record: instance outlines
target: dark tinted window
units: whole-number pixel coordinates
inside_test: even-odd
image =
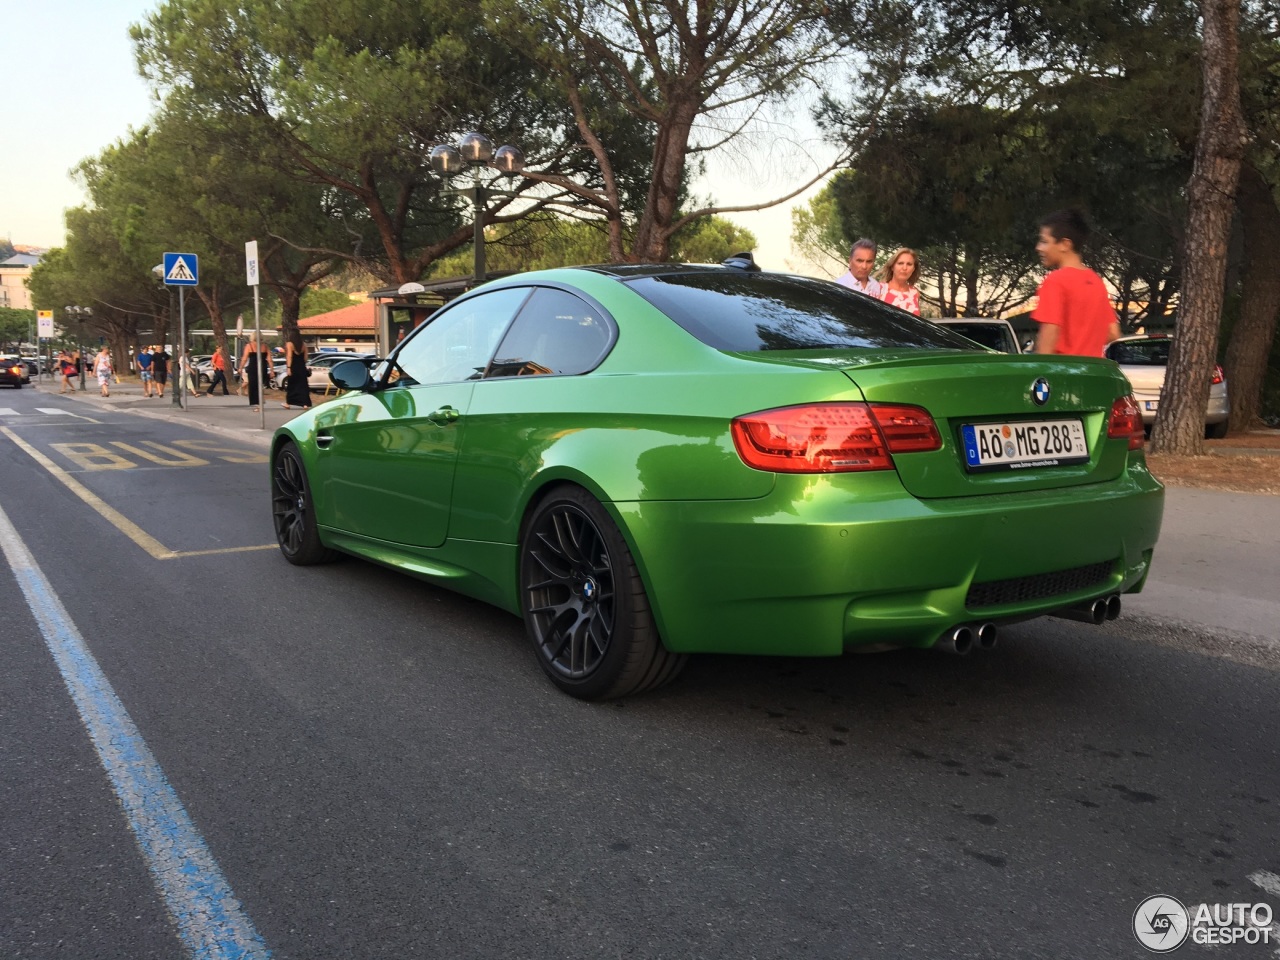
[[[1167,366],[1171,343],[1168,339],[1112,342],[1106,349],[1106,357],[1122,365],[1151,366]]]
[[[704,343],[722,350],[741,352],[777,350],[907,347],[974,350],[973,344],[941,327],[836,284],[808,278],[725,270],[658,276],[627,281],[627,285]]]
[[[598,310],[579,298],[563,291],[540,287],[534,292],[517,317],[496,352],[488,373],[488,378],[553,374],[570,375],[582,373],[594,368],[606,353],[612,338],[610,325]]]

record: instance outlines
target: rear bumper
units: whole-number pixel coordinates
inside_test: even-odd
[[[1117,480],[1062,490],[922,501],[905,494],[895,474],[782,477],[768,497],[750,501],[614,503],[610,505],[636,554],[665,643],[675,651],[822,656],[863,645],[929,646],[946,629],[959,623],[1028,619],[1098,596],[1142,589],[1159,532],[1164,490],[1139,463]],[[1031,582],[1039,587],[1006,589],[1012,581]],[[1089,568],[1086,579],[1058,574]]]
[[[1214,386],[1211,390],[1206,410],[1205,424],[1216,424],[1226,422],[1229,416],[1229,402],[1227,392],[1224,386]],[[1134,393],[1142,414],[1144,425],[1150,427],[1157,417],[1160,394],[1156,393]],[[1151,408],[1152,403],[1155,407]]]

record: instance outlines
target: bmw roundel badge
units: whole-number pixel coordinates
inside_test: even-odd
[[[1042,406],[1049,400],[1051,393],[1051,389],[1048,381],[1044,378],[1039,378],[1034,381],[1031,391],[1031,397],[1036,405]]]

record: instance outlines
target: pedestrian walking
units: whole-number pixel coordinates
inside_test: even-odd
[[[879,273],[879,279],[883,285],[882,298],[885,302],[918,316],[920,315],[920,294],[916,284],[920,271],[919,259],[915,252],[908,248],[900,248],[894,252]]]
[[[93,370],[99,384],[101,396],[109,397],[110,393],[109,389],[113,374],[113,367],[108,348],[104,345],[94,359]]]
[[[76,388],[72,378],[76,373],[76,368],[70,354],[65,350],[60,350],[58,358],[58,368],[62,378],[62,387],[59,393],[75,392]]]
[[[1106,344],[1120,336],[1118,319],[1102,278],[1083,264],[1082,252],[1090,231],[1080,211],[1068,209],[1054,212],[1041,220],[1036,248],[1043,265],[1051,271],[1041,283],[1033,319],[1040,324],[1036,345],[1036,353],[1098,357],[1104,356]]]
[[[190,397],[197,397],[201,395],[196,388],[196,374],[190,362],[190,353],[185,350],[178,350],[174,356],[174,390],[181,392],[185,391],[186,395]]]
[[[169,356],[162,345],[157,345],[152,348],[152,370],[154,381],[157,391],[156,396],[163,398],[168,376]]]
[[[879,299],[883,299],[883,284],[871,276],[877,253],[877,246],[873,241],[864,238],[859,240],[853,245],[848,262],[849,271],[837,278],[835,282],[853,290]]]
[[[220,344],[216,348],[211,361],[211,365],[213,372],[211,383],[205,396],[212,396],[218,385],[221,384],[223,397],[229,395],[228,386],[226,377],[227,359],[223,348]]]
[[[143,347],[141,351],[137,356],[136,361],[143,388],[143,395],[148,398],[152,397],[154,386],[152,367],[152,355],[149,347]]]

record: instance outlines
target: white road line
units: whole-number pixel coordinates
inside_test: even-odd
[[[49,415],[75,416],[69,411],[58,408],[46,408],[39,407],[35,408],[39,412]]]
[[[1270,871],[1260,870],[1249,875],[1247,879],[1256,886],[1274,897],[1280,897],[1280,876]]]
[[[19,416],[20,414],[14,408],[0,408],[0,416]]]
[[[1266,870],[1260,870],[1248,875],[1248,880],[1269,895],[1280,898],[1280,875]],[[1280,922],[1273,922],[1270,927],[1270,941],[1272,945],[1280,944]],[[1276,958],[1280,958],[1280,946],[1271,955]]]
[[[53,588],[2,508],[0,508],[0,545],[50,650],[119,800],[153,878],[173,918],[188,954],[195,960],[264,960],[271,955],[227,882],[204,841]]]

